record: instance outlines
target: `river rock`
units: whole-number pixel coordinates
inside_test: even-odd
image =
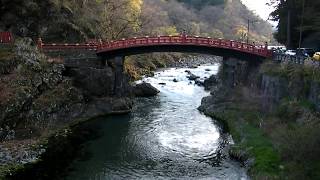
[[[189,76],[187,76],[188,79],[192,81],[196,80],[197,79],[201,77],[195,75],[191,73]]]
[[[250,157],[247,151],[243,149],[239,148],[237,148],[234,146],[229,149],[229,154],[231,158],[239,162],[245,167],[250,167],[254,164],[255,160],[254,158]]]
[[[104,116],[110,114],[122,114],[130,112],[132,107],[132,99],[128,98],[117,98],[105,97],[103,98],[96,98],[92,99],[92,101],[88,103],[88,105],[85,111],[81,116],[83,118],[89,118],[99,116]]]
[[[201,77],[197,76],[190,71],[191,70],[189,70],[184,71],[188,74],[187,78],[192,81],[196,80],[197,79]]]
[[[215,75],[213,75],[209,78],[204,80],[204,83],[203,83],[206,90],[208,90],[212,89],[212,87],[217,85],[219,81],[218,80],[217,76]]]
[[[149,83],[140,83],[142,84],[137,84],[137,85],[133,87],[133,91],[135,96],[140,97],[148,97],[157,95],[160,91],[154,87]]]
[[[195,82],[196,85],[200,86],[204,86],[204,82],[202,80],[198,79],[196,79]]]

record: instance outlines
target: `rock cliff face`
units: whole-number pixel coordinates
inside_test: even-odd
[[[272,64],[270,67],[270,63],[265,63],[261,68],[259,75],[259,80],[256,84],[262,96],[263,100],[263,106],[271,111],[275,109],[283,99],[295,99],[299,101],[309,101],[310,104],[313,104],[315,109],[319,111],[319,96],[320,94],[319,83],[317,79],[317,75],[318,69],[314,67],[302,66],[298,66],[290,64]]]
[[[110,67],[107,67],[103,69],[99,69],[88,67],[84,67],[82,68],[74,68],[70,70],[70,75],[74,80],[74,85],[84,90],[85,93],[89,96],[96,96],[100,97],[105,96],[111,96],[113,95],[114,83],[115,75]]]
[[[288,95],[288,82],[285,78],[281,77],[271,76],[264,74],[262,74],[260,90],[261,90],[261,94],[263,98],[262,104],[265,110],[266,109],[274,109],[277,104],[279,104],[280,100],[286,96]]]
[[[220,70],[217,76],[216,75],[212,76],[204,82],[206,89],[211,91],[211,95],[203,98],[199,110],[209,115],[220,112],[223,112],[225,107],[231,104],[233,102],[226,101],[227,97],[231,94],[228,94],[237,86],[241,85],[250,84],[254,81],[255,83],[256,78],[251,78],[252,74],[256,73],[257,69],[253,68],[255,64],[252,64],[248,61],[241,60],[233,58],[224,58],[221,65]]]
[[[311,81],[310,89],[308,97],[308,100],[315,104],[317,110],[320,111],[320,82],[314,81],[312,83]]]
[[[289,65],[273,64],[268,62],[261,65],[257,64],[252,64],[248,61],[244,61],[233,59],[224,59],[224,62],[218,76],[220,83],[216,83],[216,77],[211,77],[214,81],[207,81],[206,87],[214,86],[212,94],[220,96],[231,90],[235,87],[240,85],[248,87],[252,93],[257,95],[257,99],[261,102],[262,108],[268,112],[275,110],[284,98],[306,100],[313,104],[318,111],[320,110],[319,102],[320,100],[320,83],[315,79],[308,76],[311,70],[307,67],[302,67]],[[217,84],[223,88],[222,92],[217,93]],[[206,102],[205,97],[204,102]]]
[[[89,118],[114,113],[129,113],[132,106],[130,95],[131,91],[127,76],[117,67],[112,67],[106,66],[105,68],[83,67],[71,69],[69,73],[66,73],[65,67],[61,64],[51,64],[47,62],[47,57],[37,51],[34,47],[30,46],[30,41],[24,40],[16,44],[14,50],[12,59],[17,59],[19,63],[13,68],[6,68],[6,72],[0,75],[0,141],[8,140],[16,138],[21,139],[40,136],[43,132],[52,130],[65,125],[77,119],[84,118]],[[116,89],[116,85],[121,84],[121,91]],[[65,77],[64,74],[70,75]]]

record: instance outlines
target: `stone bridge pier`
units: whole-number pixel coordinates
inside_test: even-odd
[[[84,90],[90,96],[98,97],[109,96],[122,97],[126,97],[131,95],[131,89],[129,83],[129,78],[124,72],[124,64],[125,56],[119,56],[111,58],[107,58],[102,56],[97,56],[94,58],[83,58],[79,59],[75,58],[71,59],[65,59],[64,64],[67,69],[67,75],[73,78],[75,85],[80,88]]]
[[[253,78],[254,74],[258,73],[259,67],[262,62],[263,62],[262,59],[256,59],[258,58],[252,59],[241,58],[227,57],[223,57],[223,59],[219,75],[221,80],[222,80],[223,85],[227,86],[228,87],[234,87],[238,85],[245,84],[246,84],[253,81],[254,80]]]
[[[115,95],[120,96],[127,93],[128,89],[128,83],[129,78],[127,76],[124,71],[124,66],[125,56],[115,56],[117,57],[110,58],[103,60],[103,64],[104,64],[108,67],[112,67],[111,68],[114,73],[114,87],[113,91]],[[107,63],[104,63],[105,61]]]

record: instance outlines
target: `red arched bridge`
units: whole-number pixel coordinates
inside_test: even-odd
[[[267,49],[267,45],[255,45],[231,40],[217,39],[206,37],[181,35],[179,36],[172,36],[142,37],[118,40],[116,41],[104,42],[100,40],[86,43],[76,44],[49,44],[43,43],[41,39],[38,40],[38,45],[39,49],[46,50],[82,49],[96,51],[98,56],[109,58],[120,56],[132,55],[153,52],[185,52],[198,53],[211,54],[221,56],[232,56],[244,58],[245,57],[253,57],[264,58],[271,57],[272,53]]]

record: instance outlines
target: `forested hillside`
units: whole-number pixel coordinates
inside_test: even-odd
[[[205,7],[203,6],[208,6],[223,5],[225,1],[226,0],[178,0],[179,2],[183,2],[190,5],[190,6],[194,7],[198,9]]]
[[[100,38],[108,40],[136,36],[149,35],[177,34],[185,29],[188,34],[238,40],[245,41],[247,34],[247,19],[259,21],[251,25],[250,40],[263,42],[269,40],[271,36],[271,26],[256,16],[251,12],[238,0],[162,0],[101,0],[97,1],[81,0],[49,0],[45,1],[41,0],[31,0],[27,1],[13,0],[1,0],[0,23],[0,30],[5,31],[9,30],[20,36],[25,36],[35,38],[39,36],[43,37],[47,41],[82,41],[92,38]]]

